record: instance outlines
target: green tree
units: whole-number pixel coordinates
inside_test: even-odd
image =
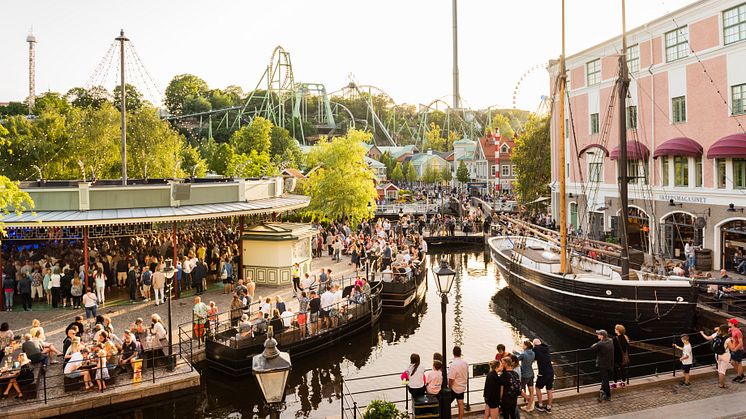
[[[190,177],[192,174],[196,177],[203,177],[206,175],[208,166],[206,160],[201,155],[197,148],[184,143],[184,146],[181,151],[180,162],[181,160],[181,169],[187,173]],[[173,173],[177,173],[175,169]]]
[[[532,201],[547,194],[551,177],[551,153],[548,116],[542,117],[535,115],[530,115],[525,125],[523,133],[515,141],[515,145],[512,151],[511,160],[516,166],[516,190],[519,201],[524,203]]]
[[[8,214],[12,212],[19,214],[24,211],[34,208],[34,203],[28,194],[20,189],[17,182],[11,180],[5,176],[0,176],[0,214]],[[0,237],[5,235],[4,223],[0,222]],[[7,133],[0,125],[0,139]]]
[[[217,148],[215,152],[209,160],[210,169],[216,173],[224,176],[227,172],[228,166],[235,153],[233,149],[230,144],[226,143],[221,143]]]
[[[365,149],[360,142],[371,140],[371,134],[352,129],[344,137],[333,137],[330,141],[322,140],[313,148],[308,157],[309,166],[320,166],[317,170],[312,173],[307,181],[305,191],[311,198],[306,214],[317,220],[328,221],[334,220],[349,219],[351,223],[355,224],[364,218],[370,217],[375,209],[375,202],[377,195],[374,185],[374,177],[372,171],[365,162]],[[368,208],[368,203],[373,203],[372,207]]]
[[[456,176],[458,181],[462,183],[467,183],[470,179],[470,174],[468,169],[464,161],[462,160],[461,160],[457,169]]]
[[[441,170],[440,177],[443,182],[447,183],[447,184],[451,182],[453,177],[451,169],[452,168],[448,165]]]
[[[70,110],[71,106],[65,97],[59,93],[55,92],[47,92],[37,97],[33,109],[33,115],[40,115],[44,110],[53,109],[58,113],[64,115]]]
[[[422,181],[427,184],[434,184],[440,182],[440,174],[438,170],[434,168],[431,164],[426,164],[426,166],[422,176]]]
[[[511,125],[511,120],[507,117],[501,113],[497,113],[492,116],[492,120],[490,125],[487,129],[488,132],[493,133],[499,132],[501,136],[512,138],[515,132]]]
[[[143,105],[143,95],[138,91],[136,87],[126,82],[125,97],[126,112],[134,112],[140,109]],[[121,109],[121,86],[117,85],[113,90],[113,102],[116,109]]]
[[[404,175],[401,164],[397,163],[392,171],[387,171],[388,174],[389,172],[389,179],[395,182],[400,182],[404,180]]]
[[[271,142],[270,153],[272,160],[276,163],[284,163],[288,167],[298,168],[302,166],[303,160],[303,154],[297,140],[291,137],[289,131],[284,128],[276,126],[272,126],[271,131]]]
[[[417,182],[418,178],[418,174],[411,161],[408,161],[404,167],[405,167],[405,176],[407,181],[411,183]]]
[[[193,95],[189,95],[184,98],[181,111],[186,115],[191,114],[205,112],[212,110],[212,106],[209,100],[203,96]]]
[[[182,74],[174,77],[169,83],[166,89],[165,94],[164,104],[170,113],[174,115],[181,115],[184,110],[184,105],[188,96],[192,96],[194,102],[195,98],[204,98],[209,89],[207,83],[202,79],[194,75],[188,74]]]
[[[0,106],[0,115],[9,116],[20,115],[24,115],[28,114],[29,110],[27,104],[22,102],[10,102],[4,106]]]
[[[447,139],[442,137],[442,130],[440,126],[434,122],[431,122],[429,128],[425,134],[425,137],[423,146],[423,150],[427,150],[431,149],[435,151],[448,151],[448,143]]]
[[[65,96],[66,98],[74,107],[83,108],[91,107],[96,108],[100,108],[105,103],[110,103],[111,95],[105,87],[101,86],[92,86],[91,88],[87,89],[80,87],[75,87],[70,89]]]
[[[128,174],[133,177],[152,178],[161,178],[182,177],[186,176],[185,164],[183,151],[186,146],[186,140],[165,121],[160,118],[156,109],[150,106],[144,106],[140,110],[128,115],[127,132]],[[193,164],[187,168],[192,169]]]
[[[231,95],[224,92],[220,89],[212,89],[207,93],[207,97],[211,105],[211,109],[223,109],[228,108],[234,106],[234,99]]]
[[[259,153],[255,150],[251,150],[248,154],[234,154],[228,163],[226,171],[226,176],[243,177],[259,177],[267,175],[273,175],[277,173],[276,167],[272,164],[271,159],[268,153]]]
[[[68,117],[67,132],[69,138],[67,146],[70,153],[61,158],[68,163],[62,165],[56,177],[72,179],[105,179],[117,176],[121,169],[121,156],[120,152],[121,136],[120,114],[108,100],[97,107],[93,106],[73,109]]]
[[[255,117],[250,124],[241,128],[232,135],[230,141],[236,153],[243,154],[248,154],[253,150],[260,154],[266,153],[269,155],[272,145],[272,122],[262,117]]]

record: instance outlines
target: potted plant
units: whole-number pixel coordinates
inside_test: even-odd
[[[395,404],[392,402],[381,400],[373,400],[367,407],[363,415],[363,419],[405,419],[409,418],[408,413],[399,411]]]

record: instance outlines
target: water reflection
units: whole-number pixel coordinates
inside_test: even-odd
[[[293,359],[293,370],[289,379],[284,417],[321,417],[339,414],[342,376],[347,386],[352,392],[392,386],[393,390],[354,396],[361,406],[371,399],[384,397],[388,400],[403,400],[404,390],[397,375],[407,367],[410,352],[418,352],[424,360],[441,348],[441,323],[440,300],[433,275],[428,275],[429,287],[422,300],[406,312],[384,315],[379,323],[370,330],[356,335],[344,342],[302,359]],[[495,266],[481,248],[429,255],[426,263],[432,272],[442,256],[458,274],[451,296],[446,317],[451,332],[447,338],[448,347],[457,344],[461,345],[468,363],[492,359],[496,343],[503,343],[510,349],[516,348],[523,338],[539,336],[555,350],[569,349],[586,344],[582,337],[575,336],[565,328],[541,318],[504,289],[506,283],[497,277]],[[206,370],[203,375],[203,392],[189,403],[162,404],[159,409],[166,409],[169,413],[155,416],[227,418],[264,416],[260,391],[252,376],[238,379]],[[349,379],[396,372],[396,377],[388,377],[372,381],[353,381]],[[116,417],[136,417],[133,410],[121,414]]]

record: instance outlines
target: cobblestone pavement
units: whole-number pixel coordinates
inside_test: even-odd
[[[536,412],[528,413],[521,411],[521,419],[549,418],[556,419],[572,419],[599,418],[642,411],[657,408],[727,395],[730,400],[742,400],[746,394],[746,384],[738,384],[730,383],[730,379],[734,378],[733,370],[729,370],[728,380],[729,384],[728,388],[722,389],[718,388],[717,376],[713,374],[706,377],[698,377],[692,379],[692,385],[688,387],[679,386],[678,382],[662,383],[658,385],[639,388],[630,387],[613,390],[612,401],[599,403],[595,397],[583,397],[564,401],[560,400],[555,402],[551,414]],[[723,417],[712,412],[707,403],[702,403],[692,408],[692,411],[684,415],[677,414],[665,417],[678,418],[696,418],[700,419]],[[727,418],[746,417],[746,406],[745,404],[742,413]],[[481,413],[468,416],[472,418],[483,417]],[[639,414],[624,416],[643,419]],[[643,417],[664,417],[658,415]]]
[[[15,335],[21,335],[30,329],[32,319],[40,319],[48,341],[61,349],[65,329],[77,314],[85,316],[85,311],[81,309],[62,308],[54,309],[44,304],[36,304],[33,312],[26,312],[17,304],[13,312],[0,311],[0,322],[8,322]],[[98,313],[110,316],[117,336],[121,334],[124,330],[139,317],[144,319],[147,326],[152,313],[159,313],[165,324],[167,320],[167,304],[156,306],[154,301],[146,302],[141,300],[134,304],[130,303],[126,290],[114,289],[106,296],[106,305],[99,307]],[[172,300],[172,328],[174,334],[178,333],[177,325],[190,322],[192,318],[191,312],[194,290],[183,291],[179,300]],[[315,274],[323,267],[333,269],[334,279],[354,275],[354,268],[345,256],[341,262],[333,262],[330,257],[326,256],[312,260],[312,269]],[[220,312],[230,310],[231,294],[223,294],[222,283],[209,281],[207,292],[202,295],[202,300],[206,303],[214,300]],[[293,296],[291,285],[275,287],[257,285],[255,292],[255,297],[280,295],[293,309],[297,309],[297,303]],[[175,334],[174,343],[179,339]]]

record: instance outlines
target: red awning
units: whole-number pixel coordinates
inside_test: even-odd
[[[607,148],[600,144],[593,143],[587,145],[580,149],[578,153],[578,157],[582,156],[582,154],[589,150],[593,148],[597,148],[602,150],[607,157],[609,156],[609,152]]]
[[[722,138],[716,141],[713,145],[708,148],[707,159],[720,158],[746,158],[746,134],[734,134]]]
[[[650,154],[649,149],[643,144],[637,141],[627,141],[627,160],[638,160],[647,159]],[[617,145],[610,153],[610,157],[613,161],[619,159],[620,150]]]
[[[703,154],[703,147],[693,139],[685,137],[678,137],[666,141],[656,148],[653,157],[657,158],[661,156],[675,156],[698,157]]]

